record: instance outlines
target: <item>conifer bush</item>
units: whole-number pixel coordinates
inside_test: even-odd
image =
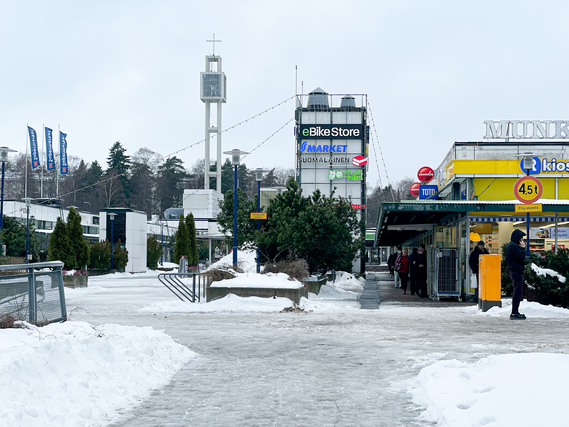
[[[528,263],[526,264],[524,272],[524,297],[531,301],[538,302],[542,304],[558,306],[569,308],[569,251],[564,248],[559,248],[557,255],[552,251],[547,251],[544,257],[534,254],[531,255]],[[531,267],[532,263],[541,268],[553,270],[567,279],[563,284],[558,278],[547,274],[543,276],[537,274]]]
[[[71,244],[68,235],[68,231],[67,224],[59,217],[58,217],[53,231],[50,237],[48,248],[48,258],[50,261],[54,261],[58,260],[64,262],[64,269],[73,269],[76,264],[76,259],[71,247]]]
[[[76,212],[73,208],[70,208],[67,220],[67,229],[70,246],[71,251],[74,255],[75,260],[74,269],[83,269],[89,262],[89,246],[83,235],[83,230],[81,224],[81,219],[80,214]]]
[[[113,256],[113,260],[114,268],[118,270],[124,271],[125,268],[128,262],[128,253],[127,249],[122,247],[122,243],[120,238],[114,246]]]
[[[188,232],[188,266],[197,266],[199,260],[197,239],[196,238],[196,229],[194,217],[191,212],[186,218],[186,224]]]
[[[182,256],[189,257],[189,238],[187,226],[185,220],[183,213],[180,217],[179,222],[178,228],[175,234],[174,259],[174,263],[179,263]]]
[[[93,243],[90,248],[90,261],[88,265],[91,269],[109,270],[111,266],[110,264],[111,246],[110,242],[106,240],[102,242],[101,241]]]
[[[147,267],[154,270],[158,268],[158,262],[162,254],[162,247],[155,236],[153,235],[147,239]]]

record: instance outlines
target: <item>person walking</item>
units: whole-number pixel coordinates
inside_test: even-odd
[[[427,281],[427,255],[424,244],[421,244],[418,251],[418,274],[418,287],[416,291],[421,298],[428,298]]]
[[[398,257],[399,253],[395,252],[391,254],[388,259],[388,264],[389,270],[391,277],[394,277],[394,272],[395,262]]]
[[[469,265],[472,273],[476,275],[476,286],[474,296],[474,302],[478,302],[479,286],[479,255],[489,254],[488,250],[485,247],[485,241],[479,241],[470,255],[469,260]]]
[[[522,231],[517,229],[512,232],[510,241],[506,247],[506,262],[513,284],[512,309],[510,319],[515,320],[521,320],[526,319],[525,315],[519,313],[519,306],[521,301],[523,289],[523,277],[525,254],[524,248],[526,247],[526,243],[524,237],[527,234]]]
[[[407,294],[408,272],[408,251],[405,247],[402,252],[402,255],[398,258],[397,263],[398,261],[399,268],[398,272],[400,277],[401,282],[401,286],[403,290],[403,294]]]
[[[392,255],[393,257],[392,266],[394,278],[394,287],[396,288],[400,288],[401,286],[401,282],[399,274],[395,267],[397,259],[401,256],[401,246],[397,247],[397,252]]]
[[[413,247],[411,255],[408,256],[408,277],[410,284],[410,292],[413,296],[418,290],[418,249]]]

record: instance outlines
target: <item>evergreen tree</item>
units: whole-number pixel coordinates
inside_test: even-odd
[[[50,261],[58,260],[64,262],[64,269],[73,269],[76,264],[76,260],[73,252],[70,251],[71,246],[66,223],[58,216],[56,224],[50,238],[48,248],[48,257]]]
[[[196,266],[199,260],[197,239],[196,238],[196,229],[194,217],[191,212],[186,218],[186,224],[188,232],[189,249],[188,256],[188,265],[192,266]]]
[[[83,230],[81,224],[81,216],[71,207],[69,210],[67,221],[67,231],[70,244],[70,251],[74,254],[76,262],[73,268],[78,269],[83,269],[89,262],[89,247],[83,235]]]
[[[106,240],[93,243],[90,247],[90,258],[88,266],[93,269],[109,270],[111,266],[110,262],[111,248],[110,240]]]
[[[175,156],[173,156],[166,160],[164,164],[159,167],[158,189],[160,208],[161,212],[162,212],[171,207],[182,206],[183,191],[185,187],[185,183],[189,176],[183,166],[183,161]]]
[[[126,150],[118,140],[111,148],[109,156],[107,160],[108,169],[105,173],[106,183],[105,181],[106,203],[109,207],[128,203],[130,196],[130,184],[129,175],[131,164],[130,156],[126,155]]]
[[[187,227],[183,213],[180,217],[179,222],[178,228],[175,234],[174,259],[174,263],[178,263],[183,255],[189,258],[190,247],[189,246],[189,236]]]
[[[158,262],[162,254],[162,247],[155,236],[153,235],[147,239],[147,267],[153,270],[156,270],[158,266]]]
[[[256,233],[256,220],[250,219],[250,212],[256,212],[256,202],[247,198],[246,194],[240,189],[238,189],[237,212],[237,244],[240,248],[244,243],[254,241]],[[218,215],[217,220],[222,231],[226,236],[226,243],[232,247],[233,237],[234,198],[233,190],[225,192],[224,199],[221,203],[221,211]]]
[[[340,270],[351,271],[352,262],[358,251],[362,247],[364,237],[361,232],[364,220],[358,221],[356,211],[352,208],[349,200],[341,198],[335,198],[333,192],[328,198],[317,191],[307,198],[302,197],[298,184],[291,178],[287,185],[287,191],[282,193],[270,203],[268,210],[268,219],[261,232],[257,237],[261,249],[266,256],[273,261],[285,255],[292,255],[304,259],[308,262],[311,272],[326,270],[332,268]]]
[[[120,271],[124,271],[128,262],[128,253],[127,249],[122,247],[122,243],[119,238],[113,250],[113,267]]]
[[[13,257],[25,257],[26,249],[26,224],[21,222],[17,219],[12,217],[3,216],[3,228],[0,235],[2,244],[6,245],[6,255]],[[39,260],[39,249],[40,245],[39,236],[35,233],[34,218],[31,216],[29,223],[29,229],[28,250],[32,255],[32,261],[35,262]]]

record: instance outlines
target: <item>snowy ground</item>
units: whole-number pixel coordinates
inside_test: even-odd
[[[302,301],[305,312],[279,313],[292,304],[290,300],[229,297],[214,302],[193,304],[181,302],[157,281],[157,272],[142,274],[117,274],[90,278],[88,289],[65,289],[71,321],[40,328],[0,330],[0,426],[62,426],[307,426],[567,426],[563,392],[569,379],[569,311],[523,301],[521,309],[529,318],[525,321],[509,321],[509,301],[483,314],[473,306],[431,307],[384,302],[378,310],[360,310],[357,300],[363,284],[351,275],[339,276],[336,283],[323,287],[321,294]]]

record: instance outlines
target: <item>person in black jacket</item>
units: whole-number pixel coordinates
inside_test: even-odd
[[[469,260],[469,265],[472,273],[476,275],[476,281],[477,285],[475,289],[475,293],[474,295],[475,303],[478,299],[479,272],[479,255],[489,254],[488,250],[485,247],[485,242],[480,240],[470,255]]]
[[[514,230],[511,236],[511,240],[506,247],[506,261],[510,276],[513,282],[512,311],[509,319],[526,319],[525,315],[519,313],[519,305],[521,301],[523,288],[523,277],[525,254],[524,247],[525,249],[526,243],[524,237],[526,234],[520,230]]]
[[[412,253],[408,257],[408,278],[410,286],[410,291],[411,295],[413,295],[419,291],[418,270],[418,259],[419,257],[417,248],[416,247],[412,249]]]
[[[425,245],[421,244],[418,251],[418,262],[417,260],[418,268],[417,267],[418,284],[416,290],[419,297],[424,298],[428,298],[427,281],[427,255]]]

